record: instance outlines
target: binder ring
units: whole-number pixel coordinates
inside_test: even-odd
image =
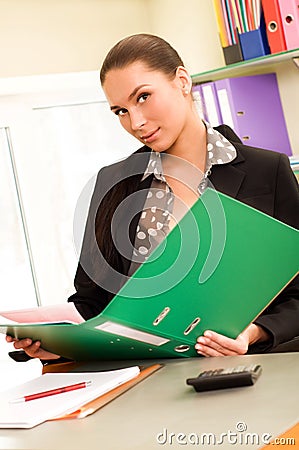
[[[190,348],[190,346],[186,345],[180,345],[178,346],[177,346],[173,349],[177,352],[182,353],[188,351]]]
[[[285,19],[286,23],[289,24],[293,22],[294,21],[294,17],[290,14],[286,16]]]
[[[275,32],[277,30],[278,26],[277,27],[277,22],[274,21],[270,21],[268,25],[268,28],[270,32]]]
[[[165,307],[156,319],[154,320],[153,325],[156,326],[165,318],[168,313],[169,313],[170,309],[169,307]]]
[[[197,326],[201,319],[198,317],[196,318],[195,318],[191,324],[185,329],[184,334],[185,335],[187,335]]]

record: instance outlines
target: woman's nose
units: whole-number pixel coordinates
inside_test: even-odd
[[[131,125],[131,127],[133,131],[137,131],[141,129],[145,124],[146,123],[146,119],[144,117],[141,113],[137,111],[134,111],[130,113]]]

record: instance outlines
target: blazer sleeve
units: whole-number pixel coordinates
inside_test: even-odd
[[[299,335],[299,275],[282,291],[265,311],[258,317],[254,323],[265,329],[271,336],[271,341],[266,343],[258,343],[251,346],[250,352],[259,351],[268,351],[280,344],[288,341]]]
[[[95,283],[83,269],[79,262],[77,269],[75,277],[74,284],[76,292],[68,298],[68,302],[73,302],[76,308],[83,318],[87,320],[100,314],[112,299],[113,295]]]
[[[254,323],[262,327],[270,334],[272,338],[270,343],[260,343],[252,345],[249,352],[264,351],[268,351],[279,344],[287,341],[299,335],[299,275],[284,289],[261,315],[256,319]],[[298,183],[291,169],[288,158],[281,153],[277,170],[274,212],[274,217],[283,222],[297,229],[299,228],[299,200]]]

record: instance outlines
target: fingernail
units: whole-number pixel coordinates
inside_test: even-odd
[[[204,336],[205,336],[209,338],[213,337],[212,336],[212,332],[210,331],[206,331],[204,332]]]

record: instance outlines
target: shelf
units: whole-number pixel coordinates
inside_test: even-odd
[[[212,70],[192,75],[192,79],[193,83],[199,83],[207,81],[214,81],[223,78],[233,76],[239,76],[245,73],[249,68],[260,67],[264,67],[269,66],[273,64],[277,64],[294,58],[299,59],[299,49],[292,50],[275,54],[271,54],[261,57],[239,62],[225,66]]]

